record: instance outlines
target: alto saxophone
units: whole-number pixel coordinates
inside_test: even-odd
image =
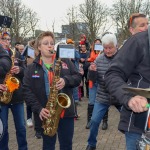
[[[52,85],[50,88],[50,92],[47,104],[46,105],[46,109],[48,109],[50,113],[50,117],[49,115],[48,119],[44,119],[43,122],[42,126],[44,130],[44,134],[50,136],[54,136],[56,134],[60,118],[60,116],[64,109],[68,108],[71,104],[71,101],[69,97],[64,93],[59,93],[58,95],[58,90],[56,88],[56,83],[60,78],[61,61],[59,58],[58,60],[56,60],[54,71],[54,75]]]
[[[14,90],[19,88],[19,80],[11,74],[10,70],[6,75],[3,83],[4,84],[6,85],[7,89],[6,91],[0,93],[0,102],[5,103],[3,104],[7,104],[11,101],[13,92],[14,92]],[[15,60],[16,51],[12,49],[11,48],[12,54],[11,58],[12,62],[12,67],[14,66]]]

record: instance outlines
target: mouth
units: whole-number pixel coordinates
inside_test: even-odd
[[[54,54],[55,53],[54,50],[49,50],[50,54]]]

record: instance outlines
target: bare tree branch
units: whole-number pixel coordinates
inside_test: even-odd
[[[15,42],[16,41],[22,41],[27,35],[32,34],[33,37],[34,35],[35,28],[39,20],[37,17],[37,14],[30,9],[28,8],[23,4],[22,4],[20,0],[0,0],[0,9],[1,15],[3,15],[8,16],[12,18],[12,23],[10,29],[11,35]]]

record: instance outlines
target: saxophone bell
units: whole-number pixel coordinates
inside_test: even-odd
[[[10,102],[14,91],[19,88],[19,83],[20,83],[18,79],[15,77],[14,76],[11,72],[10,70],[6,75],[4,80],[3,83],[5,86],[6,84],[7,90],[5,91],[0,93],[0,102],[5,103],[3,104],[8,104]],[[12,67],[14,67],[15,61],[15,57],[16,51],[12,49],[10,49],[12,52],[11,61],[12,59]]]

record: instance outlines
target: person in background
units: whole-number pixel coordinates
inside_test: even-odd
[[[90,51],[90,43],[89,43],[85,34],[81,34],[79,44],[79,52],[81,49],[81,45],[85,45],[86,46],[86,50],[89,51]]]
[[[111,105],[111,101],[110,97],[111,97],[105,87],[104,78],[105,72],[108,70],[109,66],[117,53],[117,40],[115,35],[113,34],[105,34],[102,38],[102,45],[104,49],[102,54],[98,56],[94,62],[92,63],[91,64],[89,68],[89,77],[90,79],[95,78],[97,78],[93,80],[97,81],[98,86],[97,91],[94,107],[91,120],[89,137],[88,138],[88,144],[86,150],[95,150],[96,148],[97,140],[96,140],[98,133],[99,126],[105,114],[108,110]],[[121,106],[116,104],[115,106],[120,112]]]
[[[34,126],[35,133],[35,137],[38,139],[41,139],[42,137],[42,125],[40,120],[39,115],[40,114],[32,112],[31,106],[26,103],[26,107],[27,117],[26,123],[29,128],[32,128]],[[26,62],[27,66],[31,64],[32,64],[35,59],[39,54],[37,50],[36,49],[35,43],[35,39],[33,39],[29,41],[27,45],[25,50],[27,51],[24,54],[26,58]],[[32,58],[32,57],[28,55],[28,51],[29,51],[32,50],[34,51],[34,55],[33,57],[35,58]],[[32,118],[32,113],[33,113],[33,117]]]
[[[17,49],[21,56],[22,61],[25,61],[25,58],[22,54],[24,50],[24,45],[23,44],[19,44],[17,47]]]
[[[148,26],[148,20],[145,15],[139,13],[137,14],[132,14],[128,21],[128,25],[133,35],[126,41],[119,51],[119,52],[113,61],[105,75],[105,79],[106,87],[112,96],[120,102],[123,105],[120,118],[118,129],[125,135],[126,143],[126,150],[137,150],[138,140],[140,140],[141,136],[144,131],[146,121],[147,111],[146,105],[148,101],[145,97],[137,95],[123,89],[130,86],[137,88],[149,88],[150,86],[150,61],[148,31],[147,32]],[[130,84],[127,83],[130,82]]]
[[[91,119],[94,106],[95,98],[96,100],[97,87],[97,83],[94,79],[93,81],[93,76],[90,80],[89,78],[89,101],[87,111],[87,122],[86,129],[89,129],[90,127]],[[97,39],[94,40],[91,51],[90,56],[87,60],[91,63],[94,62],[98,55],[102,53],[103,49],[102,45],[101,48],[101,50],[95,50],[94,47],[95,49],[95,44],[101,44],[101,40],[97,38]],[[102,130],[106,130],[108,127],[108,110],[103,117]]]
[[[92,80],[91,78],[90,80],[88,76],[89,83],[89,101],[87,111],[87,122],[86,129],[89,129],[90,127],[90,123],[91,119],[94,106],[94,104],[96,96],[97,89],[97,85],[96,81],[92,81]],[[96,44],[101,44],[101,40],[99,39],[95,39],[92,45],[91,51],[90,53],[90,57],[86,60],[91,63],[91,62],[95,62],[94,61],[100,53],[100,51],[98,51],[94,50],[95,43]]]
[[[45,108],[48,101],[50,102],[51,98],[49,99],[51,92],[55,95],[54,91],[50,91],[50,89],[51,85],[52,87],[55,70],[54,71],[56,60],[56,56],[54,52],[55,38],[52,32],[48,31],[45,31],[40,34],[36,39],[36,48],[39,53],[39,55],[34,61],[32,64],[28,65],[25,74],[23,82],[24,83],[23,94],[26,101],[27,105],[31,106],[33,112],[38,114],[41,121],[40,121],[42,124],[42,121],[49,118],[51,114],[51,112],[49,109]],[[42,132],[43,145],[42,149],[45,150],[52,149],[50,150],[55,150],[56,139],[58,134],[60,149],[67,150],[72,150],[72,142],[74,131],[74,122],[75,112],[74,107],[75,109],[73,98],[72,99],[73,88],[79,86],[79,85],[81,81],[81,75],[74,66],[70,59],[61,59],[61,63],[60,78],[56,83],[56,85],[54,85],[58,91],[59,92],[64,93],[68,95],[71,101],[71,105],[69,108],[65,109],[64,117],[60,118],[58,127],[57,132],[54,136],[50,136],[46,135]],[[57,50],[59,49],[59,45],[58,44]]]
[[[17,48],[21,55],[22,55],[22,54],[24,50],[24,45],[23,44],[19,44]]]
[[[8,116],[9,110],[10,108],[13,116],[16,132],[16,136],[17,140],[18,148],[19,149],[27,150],[28,149],[27,145],[26,134],[25,120],[24,115],[24,101],[22,95],[22,80],[24,75],[25,65],[23,61],[21,60],[20,53],[17,51],[15,51],[15,58],[13,62],[12,61],[12,66],[10,71],[10,75],[11,74],[19,80],[19,88],[13,92],[13,94],[11,100],[8,104],[0,103],[1,105],[1,111],[0,116],[4,125],[4,134],[0,142],[0,150],[8,150],[9,135],[8,130]],[[5,52],[7,52],[8,53],[10,57],[14,54],[13,53],[10,47],[11,47],[11,37],[9,33],[8,32],[4,32],[2,36],[2,40],[5,44]]]
[[[76,88],[73,88],[73,98],[75,102],[75,110],[76,114],[75,119],[78,119],[80,117],[77,110],[77,106],[79,103],[79,102],[78,87],[74,87]],[[75,54],[75,58],[70,60],[74,63],[74,64],[77,70],[79,71],[79,62],[80,58],[79,51],[75,49]],[[75,48],[74,43],[75,42],[71,39],[67,39],[66,43],[68,44],[72,44],[74,47]]]
[[[18,52],[18,47],[21,43],[20,42],[16,42],[15,44],[15,48]]]
[[[85,95],[88,99],[89,95],[89,85],[87,84],[89,84],[87,76],[88,72],[88,68],[90,64],[87,60],[88,59],[90,55],[90,50],[89,52],[86,48],[86,45],[84,44],[82,45],[81,46],[81,50],[79,51],[80,57],[79,63],[81,63],[83,67],[84,73],[82,77],[82,80],[83,86],[79,87],[81,88],[82,97],[83,97],[85,93],[87,94]],[[84,86],[86,88],[86,92],[85,92],[84,91]]]

